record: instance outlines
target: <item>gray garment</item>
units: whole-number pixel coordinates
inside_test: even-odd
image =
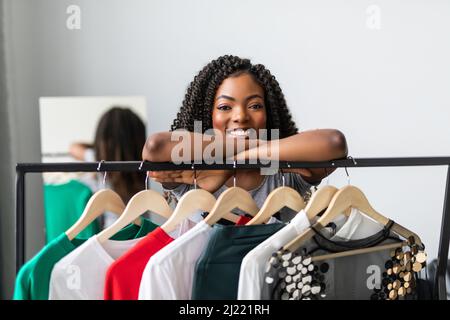
[[[270,192],[274,190],[274,189],[283,185],[282,174],[279,172],[273,175],[266,175],[260,186],[254,189],[249,191],[259,208],[261,208]],[[299,174],[291,173],[284,173],[285,181],[285,186],[290,187],[298,191],[302,196],[306,203],[311,195],[311,188],[318,185],[320,183],[313,184],[306,182]],[[165,189],[165,191],[169,191],[175,196],[177,200],[186,192],[194,188],[194,185],[182,184],[173,189]],[[284,208],[274,217],[282,221],[290,221],[297,212],[295,212],[288,208]],[[213,194],[216,198],[229,187],[223,185]],[[231,212],[238,214],[244,214],[240,209],[235,209]]]
[[[385,272],[386,268],[386,262],[390,260],[390,250],[386,250],[313,263],[311,270],[306,270],[312,262],[306,262],[308,256],[317,256],[333,252],[337,252],[360,248],[371,247],[376,245],[393,243],[401,241],[388,232],[390,231],[385,229],[365,239],[342,241],[338,242],[327,240],[328,237],[316,235],[301,248],[294,253],[279,251],[273,254],[267,266],[265,279],[262,290],[261,298],[267,300],[287,299],[291,298],[298,299],[325,299],[364,300],[373,299],[374,293],[382,288],[382,283],[387,276]],[[313,296],[311,292],[311,287],[317,287],[317,294]],[[417,295],[413,294],[408,299],[417,299]],[[306,281],[307,275],[312,275],[310,279]],[[307,291],[303,288],[308,286]]]

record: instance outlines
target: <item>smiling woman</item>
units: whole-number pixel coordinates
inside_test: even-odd
[[[299,132],[290,114],[283,94],[278,82],[272,74],[261,64],[254,65],[247,59],[226,55],[212,61],[203,68],[190,84],[181,108],[171,127],[172,132],[160,132],[149,137],[142,152],[143,159],[151,161],[173,161],[172,152],[179,142],[172,138],[175,129],[185,129],[191,137],[190,142],[201,141],[203,150],[216,141],[203,137],[206,130],[213,129],[221,133],[224,141],[221,145],[227,146],[227,140],[245,139],[245,150],[233,150],[238,159],[256,158],[260,154],[276,154],[279,161],[324,161],[342,158],[347,155],[347,147],[345,137],[338,129],[323,129]],[[236,175],[236,185],[250,191],[257,204],[261,206],[270,191],[281,184],[279,174],[268,177],[262,176],[259,170],[239,170]],[[177,198],[192,188],[193,180],[193,171],[165,172],[149,172],[151,178],[160,183]],[[292,187],[305,196],[312,185],[316,185],[333,170],[317,169],[293,169],[286,173],[286,185]],[[198,186],[211,192],[217,196],[234,183],[230,171],[197,171]],[[184,159],[197,159],[193,144],[190,154],[184,154]],[[201,121],[201,132],[194,132],[195,121]],[[267,137],[262,137],[260,131],[267,128]],[[251,132],[256,132],[256,139],[252,136]],[[222,153],[226,158],[228,149]],[[277,135],[272,135],[274,128]]]

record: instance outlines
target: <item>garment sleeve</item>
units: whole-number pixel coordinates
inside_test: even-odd
[[[14,294],[13,295],[13,300],[31,300],[32,298],[30,292],[31,285],[30,280],[29,273],[27,269],[27,265],[24,265],[24,267],[22,267],[17,275],[15,282]]]
[[[49,300],[60,300],[61,293],[60,292],[60,284],[62,281],[59,274],[60,272],[59,268],[57,263],[53,268],[51,273],[49,287]]]
[[[238,300],[259,300],[261,291],[262,280],[259,274],[258,262],[252,257],[251,252],[244,257],[241,265],[239,277],[238,292]]]
[[[281,279],[279,279],[279,272],[282,267],[280,266],[274,266],[271,262],[272,260],[268,261],[267,260],[264,278],[261,290],[261,294],[260,298],[263,300],[281,300],[280,296],[277,292],[277,286]],[[278,258],[278,254],[276,256],[274,255],[270,258],[277,260]]]
[[[142,277],[139,289],[139,293],[138,300],[172,300],[177,299],[176,295],[172,288],[171,284],[173,280],[175,274],[170,274],[167,269],[161,266],[150,258],[150,259],[145,268]]]

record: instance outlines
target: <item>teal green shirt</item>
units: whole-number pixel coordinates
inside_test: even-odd
[[[83,212],[87,203],[92,196],[92,192],[90,188],[84,184],[76,180],[72,180],[67,183],[54,185],[49,184],[44,185],[44,199],[45,217],[46,239],[46,243],[48,243],[70,228],[79,218]],[[94,221],[79,234],[80,238],[88,238],[100,231],[100,229],[98,221]]]
[[[48,244],[19,270],[16,279],[13,300],[48,300],[50,278],[53,267],[57,262],[86,241],[88,239],[76,238],[71,241],[67,238],[66,234],[62,233]],[[111,238],[114,240],[129,240],[135,238],[139,238],[143,237],[155,229],[157,225],[147,219],[142,219],[142,224],[139,226],[132,224],[124,228]]]

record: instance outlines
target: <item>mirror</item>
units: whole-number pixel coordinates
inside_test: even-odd
[[[40,125],[42,162],[75,162],[79,161],[96,162],[101,160],[110,161],[140,161],[142,148],[146,138],[146,98],[141,96],[125,97],[41,97],[39,101],[40,111]],[[43,173],[44,189],[44,206],[47,243],[65,231],[78,219],[91,195],[101,188],[107,187],[112,189],[118,193],[126,204],[133,194],[145,188],[145,173],[133,172],[134,173],[108,172],[103,185],[104,173],[83,173],[70,172],[66,173]],[[112,213],[105,213],[99,221],[95,221],[81,233],[80,237],[87,238],[113,223],[117,216]]]

